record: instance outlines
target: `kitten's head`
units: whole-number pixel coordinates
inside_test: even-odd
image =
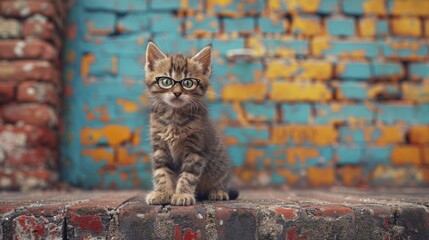
[[[211,63],[212,49],[211,45],[206,46],[193,57],[187,57],[180,54],[168,56],[161,51],[153,42],[149,42],[146,51],[146,62],[145,67],[146,81],[151,97],[153,104],[161,104],[176,108],[190,107],[195,106],[197,109],[204,99],[204,95],[209,85],[209,80],[211,72]]]

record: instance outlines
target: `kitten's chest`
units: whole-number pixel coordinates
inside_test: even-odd
[[[165,126],[159,133],[159,135],[164,142],[168,147],[172,155],[173,159],[175,159],[180,158],[180,157],[182,153],[182,147],[183,143],[186,139],[190,132],[185,129],[173,126]]]

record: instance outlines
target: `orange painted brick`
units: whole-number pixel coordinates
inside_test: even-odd
[[[424,36],[429,37],[429,18],[426,18],[424,21]]]
[[[237,83],[233,84],[230,84],[226,86],[222,89],[222,96],[224,100],[238,101],[259,100],[264,100],[267,90],[267,85],[263,83],[256,83],[244,84]]]
[[[312,36],[320,34],[322,30],[320,18],[316,16],[306,15],[307,16],[301,15],[296,15],[293,17],[292,24],[292,33],[299,35],[308,36]]]
[[[392,19],[391,22],[392,32],[394,35],[401,36],[407,36],[418,37],[422,35],[422,24],[419,18],[417,17],[399,17],[401,18]]]
[[[110,124],[112,125],[106,125],[102,128],[97,129],[93,128],[84,127],[81,131],[81,144],[86,145],[95,145],[99,143],[103,143],[104,140],[108,145],[113,146],[117,146],[127,141],[130,141],[132,136],[132,132],[130,128],[126,126],[118,125]]]
[[[307,170],[308,180],[311,186],[315,187],[324,186],[330,186],[335,184],[335,171],[333,167],[322,168],[314,167],[309,167]]]
[[[266,77],[271,80],[287,78],[301,79],[306,80],[313,80],[311,79],[320,80],[327,80],[332,78],[333,74],[333,68],[332,63],[325,61],[310,60],[308,61],[272,61],[267,64]]]
[[[389,9],[390,13],[394,14],[395,15],[401,15],[422,16],[429,16],[429,1],[423,0],[390,0],[392,1],[392,3]]]
[[[417,144],[429,144],[429,126],[427,125],[421,125],[419,126],[412,126],[410,130],[410,139],[409,137],[410,143]]]
[[[418,146],[404,145],[400,146],[395,146],[392,151],[391,160],[394,165],[405,165],[410,164],[417,165],[421,165],[422,161],[421,151],[420,150]]]
[[[273,144],[302,144],[309,143],[315,145],[331,145],[337,143],[338,133],[334,127],[329,125],[323,126],[325,125],[274,125],[272,128],[272,136],[271,140]]]
[[[423,164],[425,165],[429,165],[429,146],[425,146],[424,148],[423,146]]]
[[[342,183],[346,186],[358,186],[364,184],[366,184],[363,175],[362,167],[360,166],[343,166],[338,169],[338,175]]]
[[[372,14],[382,15],[386,15],[386,6],[385,1],[375,0],[368,0],[363,3],[363,7],[364,13],[369,15]]]
[[[426,83],[422,84],[408,83],[404,82],[401,87],[402,87],[402,91],[403,99],[418,102],[429,102],[429,84]]]
[[[331,90],[327,85],[320,83],[296,82],[271,82],[271,91],[269,95],[270,99],[274,101],[293,101],[291,102],[300,101],[311,101],[315,102],[320,101],[327,101],[332,99],[332,94]]]
[[[361,18],[358,22],[358,28],[360,35],[360,36],[367,37],[374,37],[376,34],[376,23],[377,19],[374,17],[364,17],[366,18]]]

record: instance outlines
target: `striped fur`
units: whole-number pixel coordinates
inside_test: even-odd
[[[204,95],[208,87],[211,70],[211,46],[207,46],[191,58],[179,54],[170,56],[165,55],[154,43],[149,42],[146,53],[146,81],[151,97],[150,133],[153,149],[154,189],[146,198],[147,204],[191,205],[195,203],[195,195],[204,195],[213,200],[228,200],[228,196],[230,164],[226,156],[223,144],[208,116],[207,106]],[[168,76],[178,81],[190,77],[200,79],[200,83],[194,91],[187,91],[177,84],[171,90],[162,90],[154,79],[159,76]],[[175,93],[180,95],[176,98]]]

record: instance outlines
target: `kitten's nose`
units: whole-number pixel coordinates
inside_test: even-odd
[[[181,92],[174,92],[174,94],[177,98],[178,97],[181,95]]]

